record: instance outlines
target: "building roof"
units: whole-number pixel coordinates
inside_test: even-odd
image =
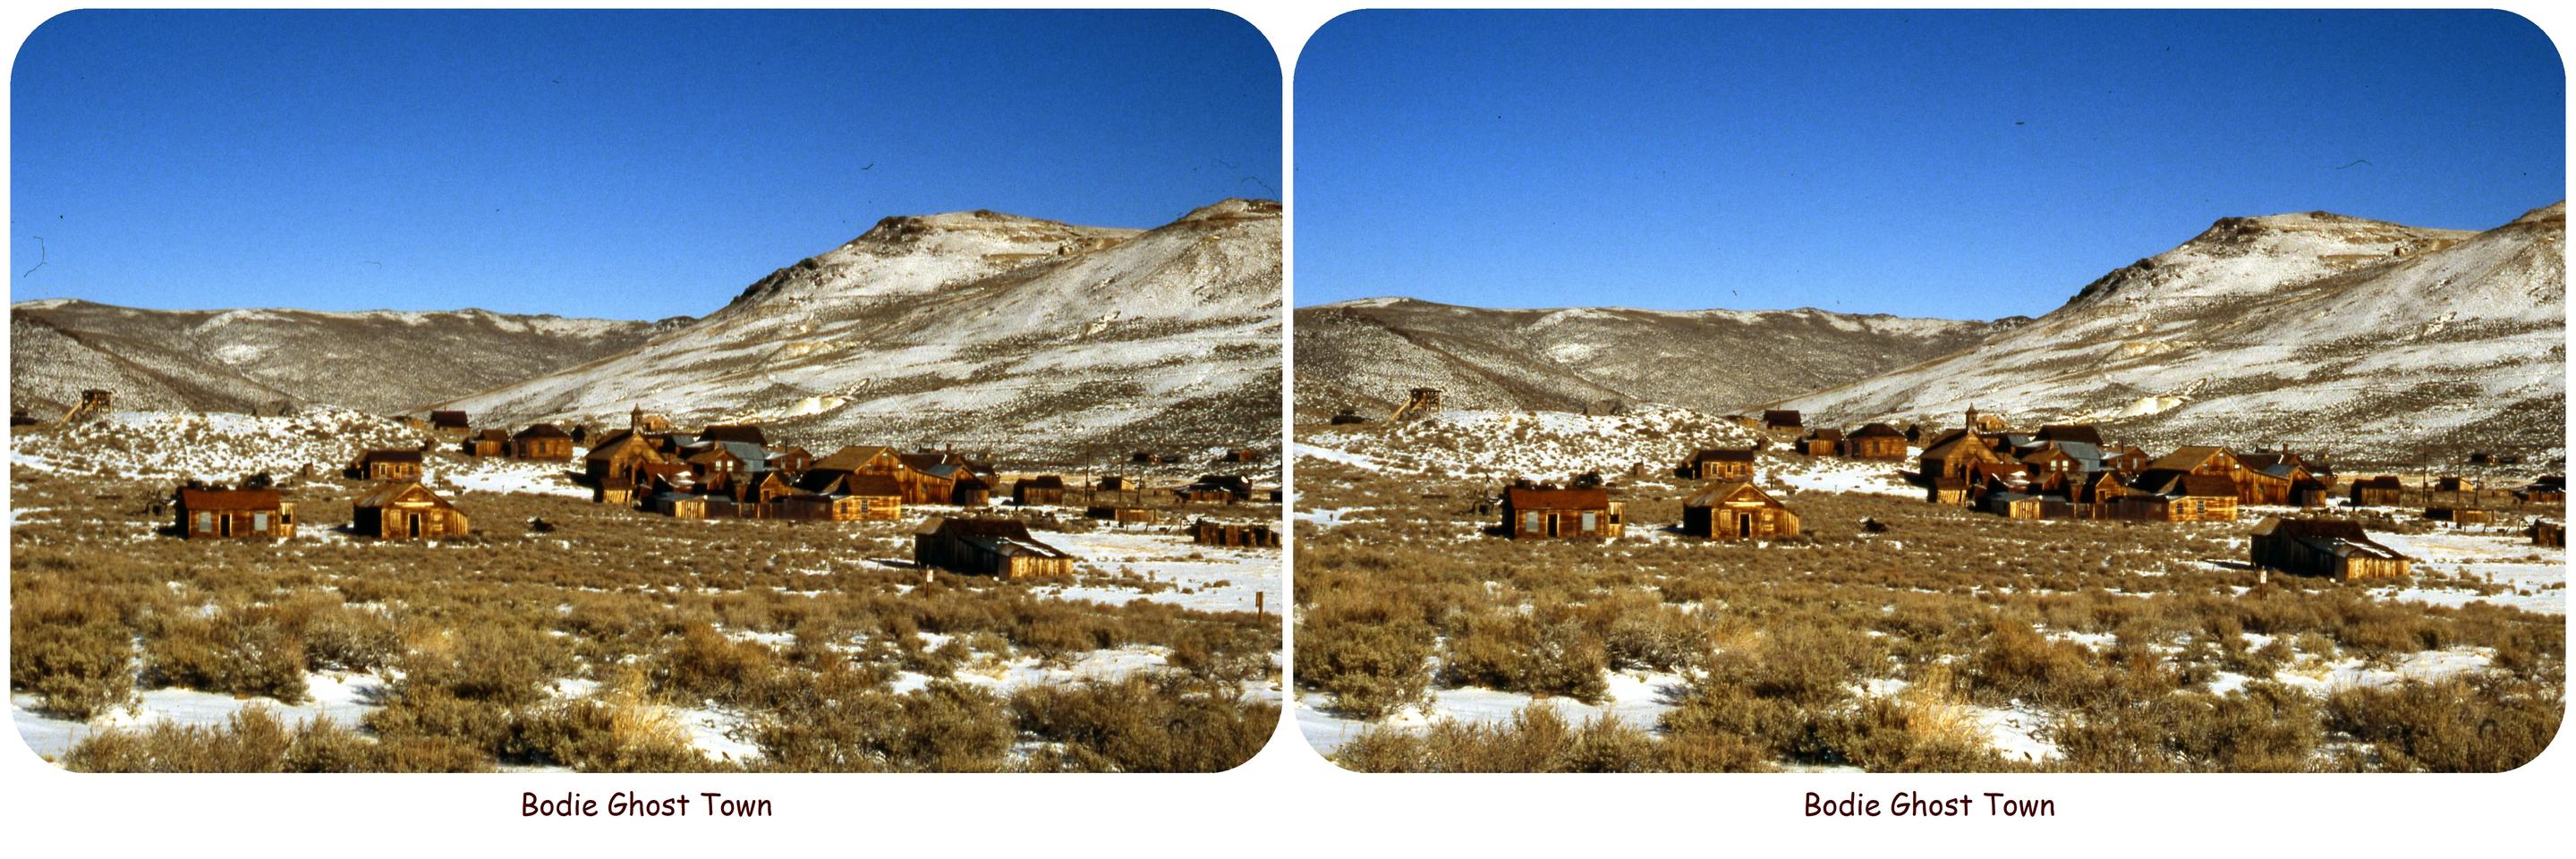
[[[1008,519],[944,517],[930,518],[914,531],[918,535],[943,535],[1005,556],[1028,555],[1049,558],[1073,558],[1071,554],[1035,539],[1020,521]]]
[[[1821,427],[1812,430],[1810,436],[1811,440],[1824,441],[1840,441],[1844,438],[1840,428]]]
[[[841,471],[855,471],[877,458],[893,452],[890,447],[878,445],[862,446],[852,445],[843,447],[829,455],[815,460],[810,467],[818,471],[836,470]]]
[[[704,427],[698,436],[701,440],[712,441],[743,442],[763,446],[767,444],[765,433],[757,424],[734,424],[732,425],[711,425]]]
[[[179,503],[190,510],[255,510],[280,509],[283,496],[275,489],[195,489],[183,488],[178,491]]]
[[[2048,424],[2042,426],[2035,437],[2041,441],[2078,442],[2094,446],[2098,448],[2105,444],[2097,427],[2089,424]]]
[[[1050,474],[1021,479],[1016,485],[1020,487],[1035,489],[1063,489],[1066,485],[1061,476]]]
[[[433,426],[443,428],[465,428],[469,426],[467,412],[460,410],[432,410],[429,416],[429,423]]]
[[[2214,446],[2191,445],[2181,447],[2163,457],[2157,459],[2148,464],[2147,471],[2171,470],[2176,471],[2188,471],[2198,467],[2213,457],[2227,453],[2226,448]]]
[[[1507,505],[1516,509],[1588,509],[1607,510],[1609,502],[1607,490],[1599,488],[1579,489],[1547,489],[1514,487],[1506,490],[1505,499]]]
[[[2383,559],[2405,559],[2404,555],[2391,548],[2373,541],[2358,523],[2337,519],[2268,517],[2255,527],[2251,534],[2257,537],[2276,536],[2298,541],[2320,551],[2340,557],[2360,556]]]
[[[2180,482],[2180,494],[2184,497],[2234,497],[2237,493],[2234,481],[2227,478],[2213,475],[2194,475],[2184,475]]]
[[[1742,481],[1713,482],[1683,503],[1686,508],[1718,506],[1743,493],[1749,493],[1766,506],[1780,508],[1785,506],[1753,483]]]
[[[1763,421],[1766,426],[1802,426],[1802,416],[1798,410],[1764,410],[1763,415]]]
[[[421,463],[423,458],[421,451],[414,449],[369,449],[359,457],[358,463],[362,465],[380,462],[398,462]]]
[[[570,439],[571,435],[560,427],[550,423],[533,424],[516,434],[515,438],[520,441],[554,438]]]
[[[1719,461],[1742,462],[1754,462],[1756,451],[1750,448],[1717,448],[1715,449],[1701,449],[1694,453],[1689,462],[1694,465],[1705,462]]]
[[[1867,424],[1850,434],[1850,438],[1855,439],[1879,437],[1885,437],[1904,438],[1905,434],[1901,431],[1885,423],[1874,423]]]
[[[452,509],[453,505],[445,499],[418,483],[404,482],[384,482],[361,498],[353,502],[353,508],[380,508],[394,504],[416,493],[439,507]]]

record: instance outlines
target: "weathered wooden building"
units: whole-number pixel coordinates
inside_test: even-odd
[[[915,530],[914,560],[919,566],[940,568],[967,575],[989,575],[1007,579],[1072,575],[1075,559],[1072,555],[1035,539],[1021,522],[1005,519],[932,517]]]
[[[1040,475],[1021,479],[1014,482],[1012,490],[1013,503],[1020,505],[1056,505],[1064,503],[1066,487],[1060,475]]]
[[[2490,524],[2495,520],[2492,512],[2481,508],[2448,506],[2434,506],[2424,509],[2423,518],[2429,521],[2448,522],[2456,526],[2479,525]]]
[[[1811,457],[1834,456],[1841,453],[1844,441],[1843,433],[1838,428],[1820,427],[1812,430],[1797,443],[1798,450],[1803,454]]]
[[[1799,432],[1804,430],[1802,414],[1797,410],[1764,410],[1761,420],[1763,428],[1773,432]]]
[[[1858,459],[1903,460],[1908,454],[1908,443],[1904,433],[1885,423],[1869,423],[1850,434],[1845,443],[1845,456]]]
[[[468,435],[460,444],[460,452],[468,456],[481,457],[495,457],[507,455],[510,445],[510,437],[506,430],[495,428],[487,428]]]
[[[1973,431],[1953,429],[1936,435],[1919,457],[1919,473],[1926,478],[1966,478],[1975,465],[1982,463],[2000,463],[2004,459],[1995,450],[1995,440]]]
[[[773,503],[776,518],[836,521],[893,521],[901,516],[901,491],[893,480],[883,475],[845,474],[835,478],[819,490],[803,490],[777,495]]]
[[[2350,505],[2355,506],[2398,506],[2403,504],[2406,490],[2400,478],[2394,475],[2381,475],[2353,482],[2350,492]]]
[[[1798,535],[1799,518],[1783,504],[1751,482],[1729,481],[1710,485],[1684,502],[1682,530],[1687,535],[1711,539],[1769,539]]]
[[[2160,483],[2140,479],[2129,484],[2133,491],[2116,499],[2116,517],[2160,521],[2234,521],[2238,519],[2237,483],[2221,476],[2185,473],[2171,476]]]
[[[1087,507],[1085,513],[1086,518],[1112,521],[1122,523],[1148,523],[1159,521],[1160,515],[1148,508],[1111,505],[1096,505]]]
[[[1212,475],[1202,475],[1191,484],[1177,487],[1173,490],[1178,501],[1190,503],[1218,503],[1231,504],[1251,500],[1251,484],[1245,477],[1233,475]]]
[[[423,454],[418,450],[386,449],[371,449],[364,452],[346,471],[347,476],[356,479],[378,481],[419,481],[423,472]]]
[[[584,456],[584,473],[594,486],[637,486],[636,471],[639,466],[649,464],[676,464],[675,460],[662,452],[649,436],[631,431],[616,431],[606,435]]]
[[[428,423],[430,428],[434,431],[452,435],[463,435],[472,431],[467,413],[461,410],[435,410],[430,412]]]
[[[1752,479],[1756,454],[1753,448],[1718,448],[1698,450],[1684,466],[1684,470],[1690,477],[1706,480],[1748,481]]]
[[[2565,500],[2564,479],[2563,475],[2548,475],[2536,479],[2532,482],[2515,490],[2513,494],[2517,501],[2527,504],[2546,504],[2550,503],[2563,504]]]
[[[1624,503],[1611,500],[1606,489],[1561,489],[1513,487],[1504,491],[1501,505],[1504,535],[1515,538],[1616,539],[1624,534]]]
[[[1220,522],[1207,519],[1197,519],[1192,525],[1193,542],[1198,545],[1244,548],[1279,548],[1280,542],[1278,531],[1270,524]]]
[[[536,423],[511,436],[510,456],[525,460],[568,461],[572,458],[574,440],[570,434],[554,424],[546,423]]]
[[[2556,548],[2564,548],[2564,528],[2561,522],[2543,519],[2534,521],[2525,533],[2537,547]]]
[[[433,539],[464,536],[470,532],[468,518],[447,500],[418,483],[389,482],[382,484],[353,503],[353,526],[359,533],[379,539]]]
[[[2298,575],[2327,577],[2338,581],[2400,577],[2410,575],[2410,560],[2395,550],[2371,540],[2359,523],[2332,519],[2268,517],[2251,531],[2251,561],[2257,565]]]
[[[274,489],[183,488],[177,491],[174,499],[177,533],[185,539],[224,538],[288,538],[295,535],[295,506]]]

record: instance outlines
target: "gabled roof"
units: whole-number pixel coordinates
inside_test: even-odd
[[[2089,424],[2048,424],[2042,426],[2035,437],[2041,441],[2078,442],[2098,447],[2105,444],[2097,427]]]
[[[1049,474],[1020,480],[1016,486],[1034,489],[1063,489],[1066,485],[1060,475]]]
[[[2177,471],[2187,471],[2200,466],[2213,457],[2227,454],[2226,448],[2214,446],[2191,445],[2178,448],[2173,452],[2151,462],[2147,467],[2148,471],[2172,470]]]
[[[1032,555],[1049,558],[1073,558],[1071,554],[1035,539],[1021,522],[1008,519],[943,517],[931,517],[915,530],[916,535],[944,535],[1006,556],[1019,555]]]
[[[419,483],[403,482],[385,482],[379,484],[375,489],[353,503],[354,508],[380,508],[414,498],[427,499],[436,507],[453,509],[453,505],[444,498]]]
[[[1843,439],[1843,434],[1839,428],[1821,427],[1812,430],[1809,439],[1819,441],[1839,441]]]
[[[1688,463],[1696,465],[1705,462],[1719,461],[1738,462],[1752,462],[1755,458],[1755,450],[1748,448],[1719,448],[1715,449],[1701,449],[1694,453]]]
[[[1505,499],[1507,504],[1516,509],[1588,509],[1607,510],[1609,502],[1607,490],[1601,488],[1579,489],[1543,489],[1514,487],[1506,490]]]
[[[736,425],[710,425],[705,427],[697,438],[708,441],[741,442],[765,446],[767,442],[765,433],[760,426],[753,424],[738,424]]]
[[[2405,559],[2404,555],[2391,548],[2373,541],[2358,523],[2335,519],[2267,517],[2250,532],[2254,536],[2278,536],[2298,541],[2320,551],[2340,557],[2360,556],[2384,559]]]
[[[478,441],[499,442],[506,442],[510,440],[510,435],[506,430],[499,428],[488,428],[476,432],[473,438]]]
[[[1684,502],[1685,508],[1702,507],[1713,507],[1748,496],[1768,507],[1782,508],[1786,507],[1753,483],[1741,481],[1724,481],[1711,484]]]
[[[434,410],[430,412],[429,423],[433,426],[443,428],[466,428],[469,424],[467,413],[461,410]]]
[[[423,458],[420,451],[416,449],[370,449],[361,454],[357,462],[362,465],[380,462],[398,462],[421,463]]]
[[[2181,497],[2233,497],[2237,494],[2235,483],[2228,478],[2212,475],[2201,475],[2192,474],[2183,476],[2179,482]]]
[[[901,487],[893,477],[887,475],[852,473],[836,478],[831,494],[873,498],[896,497],[901,496]]]
[[[843,447],[834,453],[815,460],[810,467],[816,470],[856,471],[876,458],[893,452],[891,447],[877,445],[865,446],[852,445]]]
[[[1885,423],[1869,423],[1853,432],[1849,437],[1853,439],[1880,437],[1904,438],[1904,433]]]
[[[1802,416],[1798,410],[1765,410],[1763,414],[1763,421],[1766,426],[1802,426]]]
[[[179,503],[190,510],[253,510],[280,509],[283,498],[278,490],[271,489],[193,489],[183,488],[178,491]]]
[[[514,438],[521,441],[553,438],[570,439],[571,435],[560,427],[550,423],[538,423],[531,425],[517,433]]]

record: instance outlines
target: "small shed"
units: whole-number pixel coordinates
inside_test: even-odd
[[[1202,475],[1194,483],[1173,489],[1177,500],[1184,502],[1231,504],[1251,500],[1251,483],[1244,477],[1232,475]]]
[[[180,488],[174,501],[179,535],[187,539],[216,538],[287,538],[294,536],[295,504],[284,500],[280,492],[274,489]]]
[[[2538,547],[2557,548],[2565,548],[2563,523],[2546,519],[2534,521],[2526,531],[2527,535],[2531,537],[2534,545]]]
[[[2395,550],[2371,540],[2358,523],[2336,519],[2266,517],[2251,533],[2251,561],[2257,565],[2299,575],[2327,577],[2339,581],[2409,576],[2411,561]]]
[[[1086,518],[1111,521],[1122,523],[1151,523],[1159,520],[1159,516],[1148,508],[1110,505],[1087,506],[1085,513]]]
[[[2399,477],[2392,475],[2381,475],[2357,481],[2351,485],[2350,502],[2352,506],[2397,506],[2401,504],[2405,489]]]
[[[354,527],[359,533],[379,539],[432,539],[463,536],[469,533],[468,518],[447,500],[418,483],[388,482],[353,503]]]
[[[2423,517],[2429,521],[2448,522],[2456,526],[2479,525],[2488,524],[2494,521],[2493,512],[2484,509],[2468,507],[2435,506],[2424,509]]]
[[[467,413],[461,410],[434,410],[429,413],[428,425],[434,431],[455,435],[462,435],[472,431]]]
[[[1813,430],[1798,443],[1798,449],[1805,455],[1814,457],[1839,455],[1842,451],[1844,436],[1839,428],[1821,427]]]
[[[1798,535],[1799,518],[1783,504],[1751,482],[1730,481],[1712,485],[1684,502],[1683,534],[1711,539],[1768,539]]]
[[[1748,481],[1752,479],[1756,451],[1751,448],[1718,448],[1697,450],[1685,465],[1685,470],[1691,478],[1707,480]]]
[[[1070,554],[1035,539],[1023,523],[1007,519],[932,517],[915,530],[914,560],[919,566],[940,568],[967,575],[988,575],[1007,579],[1071,575],[1075,558]]]
[[[505,430],[497,428],[489,428],[474,433],[466,438],[460,445],[461,452],[469,456],[482,457],[494,457],[507,455],[511,445],[511,438]]]
[[[1907,438],[1904,433],[1885,423],[1869,423],[1849,435],[1846,440],[1846,456],[1859,459],[1903,460],[1908,454]]]
[[[1802,414],[1797,410],[1764,410],[1762,417],[1763,428],[1779,432],[1789,432],[1803,430]]]

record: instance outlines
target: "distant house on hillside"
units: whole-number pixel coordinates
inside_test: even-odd
[[[1798,448],[1801,453],[1810,457],[1833,456],[1840,453],[1844,439],[1840,428],[1820,427],[1814,429],[1798,442]]]
[[[698,440],[705,442],[736,442],[766,447],[768,443],[764,430],[757,424],[735,424],[731,425],[708,425],[698,434]]]
[[[510,457],[531,460],[567,461],[571,458],[574,440],[570,434],[554,424],[537,422],[511,437]]]
[[[1697,479],[1747,481],[1752,480],[1756,451],[1751,448],[1721,448],[1698,450],[1685,465],[1686,474]]]
[[[509,449],[510,437],[506,430],[495,428],[489,428],[475,432],[467,437],[460,443],[460,451],[466,455],[477,457],[495,457],[505,455]]]
[[[1183,502],[1200,503],[1221,503],[1230,504],[1249,501],[1251,497],[1251,484],[1245,477],[1232,475],[1202,475],[1195,482],[1173,489],[1176,499]]]
[[[987,575],[1006,579],[1071,575],[1075,559],[1072,555],[1035,539],[1023,524],[1015,520],[948,517],[932,517],[915,530],[914,560],[919,566],[940,568],[967,575]]]
[[[360,533],[379,539],[432,539],[463,536],[469,533],[468,518],[448,501],[418,483],[383,483],[353,503],[353,528]]]
[[[1976,432],[1965,430],[1949,430],[1933,437],[1920,456],[1919,472],[1925,479],[1950,478],[1966,478],[1973,467],[1981,463],[2001,463],[2003,458],[1993,449],[1994,442]]]
[[[1804,430],[1801,412],[1795,410],[1764,410],[1762,417],[1762,427],[1767,430],[1778,432],[1796,432]]]
[[[1684,503],[1683,532],[1688,535],[1711,539],[1744,539],[1757,540],[1793,536],[1799,533],[1799,518],[1784,505],[1751,482],[1728,481],[1710,485]]]
[[[433,431],[455,435],[462,435],[472,431],[466,412],[461,410],[435,410],[430,412],[428,424]]]
[[[422,475],[423,456],[419,450],[371,449],[364,452],[344,473],[350,478],[377,481],[418,481]]]
[[[2404,577],[2410,573],[2410,561],[2405,556],[2370,539],[2360,525],[2344,520],[2270,517],[2259,523],[2251,533],[2250,559],[2257,565],[2298,575],[2327,577],[2338,581],[2365,579]]]
[[[177,517],[177,534],[186,539],[221,538],[288,538],[294,535],[295,505],[285,500],[277,489],[180,488],[174,500]]]
[[[1506,536],[1516,539],[1533,538],[1613,539],[1624,534],[1624,503],[1610,500],[1606,489],[1561,489],[1513,487],[1505,491],[1502,499],[1503,529]]]
[[[2097,449],[2107,447],[2097,427],[2089,424],[2048,424],[2042,426],[2034,437],[2037,441],[2050,442],[2075,442],[2090,445]]]
[[[1902,460],[1909,454],[1907,438],[1904,433],[1885,423],[1869,423],[1849,435],[1845,442],[1845,456],[1859,459]]]

